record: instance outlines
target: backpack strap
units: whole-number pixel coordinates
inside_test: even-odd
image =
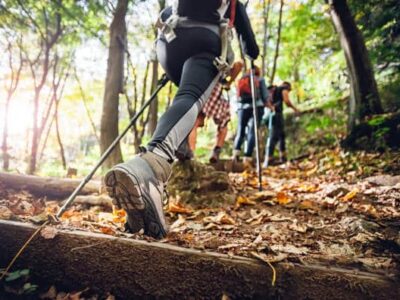
[[[229,24],[230,28],[233,28],[234,27],[234,23],[236,15],[236,0],[231,0],[231,4],[230,15]]]
[[[230,46],[230,42],[232,39],[233,34],[232,33],[232,29],[234,25],[234,21],[236,16],[236,0],[230,0],[231,9],[230,10],[230,16],[229,20],[225,20],[221,22],[220,27],[221,49],[221,55],[214,60],[214,64],[220,72],[224,73],[228,73],[231,67],[228,61],[228,53]]]

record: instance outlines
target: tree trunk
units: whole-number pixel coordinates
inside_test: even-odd
[[[274,57],[273,66],[271,71],[270,80],[270,84],[271,86],[274,82],[274,80],[276,72],[277,63],[279,55],[279,50],[281,37],[282,19],[283,12],[284,0],[281,0],[280,3],[280,7],[278,24],[277,37],[275,53]]]
[[[59,103],[57,100],[55,108],[55,117],[56,133],[57,139],[60,149],[60,154],[62,162],[63,168],[65,171],[66,169],[66,161],[64,147],[62,142],[60,130],[59,125],[59,115],[58,113]]]
[[[152,102],[150,105],[149,112],[148,134],[152,136],[156,128],[158,119],[158,95]],[[158,73],[158,67],[159,65],[156,53],[154,53],[154,55],[152,63],[152,72],[151,89],[151,93],[152,93],[157,89],[158,79],[159,74]],[[159,5],[159,12],[161,12],[165,7],[165,0],[160,0],[158,1]],[[157,29],[154,29],[154,34],[156,39],[158,34]]]
[[[123,92],[124,68],[124,56],[125,52],[124,48],[126,43],[126,24],[125,19],[129,0],[118,0],[118,2],[112,22],[110,26],[110,40],[108,62],[102,113],[101,122],[100,149],[103,154],[109,146],[115,139],[118,135],[118,116],[119,94]],[[109,168],[122,161],[122,155],[120,145],[117,146],[104,163],[103,168]]]
[[[271,6],[271,0],[263,0],[263,18],[264,22],[263,35],[263,40],[262,59],[262,71],[263,77],[267,75],[266,68],[266,58],[267,54],[268,40],[269,40],[267,28],[268,28],[269,15]]]
[[[351,80],[351,92],[349,108],[349,119],[348,126],[349,132],[353,130],[355,126],[369,116],[383,112],[372,66],[369,58],[367,49],[362,34],[358,28],[347,4],[346,0],[325,0],[330,4],[331,8],[330,12],[333,23],[339,35],[341,45],[344,51],[345,56]]]
[[[36,88],[35,91],[35,95],[33,103],[33,120],[32,135],[31,148],[29,162],[27,173],[30,174],[34,174],[36,170],[36,165],[38,149],[39,139],[38,117],[39,111],[39,98],[41,90],[41,89]]]
[[[156,97],[152,102],[150,105],[149,110],[149,111],[148,134],[152,136],[156,128],[158,119],[158,97]],[[156,90],[158,81],[158,60],[156,59],[152,61],[152,72],[151,89],[151,93],[152,93]]]

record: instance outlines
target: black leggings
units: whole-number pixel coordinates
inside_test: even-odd
[[[213,62],[215,57],[219,55],[221,46],[219,37],[211,31],[205,28],[194,28],[180,28],[176,29],[176,33],[177,37],[168,44],[162,36],[157,42],[157,53],[159,61],[169,77],[179,88],[177,93],[170,108],[163,114],[158,123],[154,134],[148,145],[149,150],[171,161],[175,158],[176,151],[181,144],[189,134],[193,127],[196,119],[203,106],[210,95],[213,88],[218,81],[220,75]]]
[[[284,152],[286,151],[285,138],[284,122],[284,118],[282,113],[276,113],[273,118],[272,124],[273,126],[272,130],[272,134],[269,152],[269,154],[272,158],[276,146],[279,142],[279,151],[283,153]]]

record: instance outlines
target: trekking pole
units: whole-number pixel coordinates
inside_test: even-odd
[[[256,156],[257,170],[259,185],[259,191],[262,191],[262,176],[261,172],[262,172],[261,168],[260,155],[259,143],[258,126],[257,114],[256,99],[255,87],[254,76],[255,68],[254,64],[254,60],[251,60],[250,78],[251,88],[252,100],[253,112],[254,132],[255,136],[256,152]]]
[[[161,89],[167,84],[169,80],[165,73],[159,80],[157,88],[150,97],[148,101],[144,103],[140,109],[130,121],[129,125],[125,128],[123,132],[118,136],[102,155],[99,161],[89,174],[83,179],[79,185],[73,192],[62,207],[59,210],[56,216],[57,219],[62,216],[62,215],[71,204],[79,193],[84,187],[91,179],[94,175],[98,169],[112,152],[116,146],[126,134],[132,126],[133,126],[144,111],[151,103],[156,97]]]
[[[275,111],[274,113],[271,109],[270,114],[268,121],[268,134],[266,146],[266,150],[265,157],[263,165],[264,168],[268,168],[269,164],[270,147],[272,136],[272,129],[273,131],[272,124],[273,118],[275,114]]]

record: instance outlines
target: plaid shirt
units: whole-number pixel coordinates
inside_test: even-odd
[[[230,120],[231,120],[230,107],[229,101],[224,98],[222,94],[222,83],[217,83],[212,92],[209,98],[203,107],[202,111],[207,118],[212,118],[215,124],[220,128],[226,127]]]

